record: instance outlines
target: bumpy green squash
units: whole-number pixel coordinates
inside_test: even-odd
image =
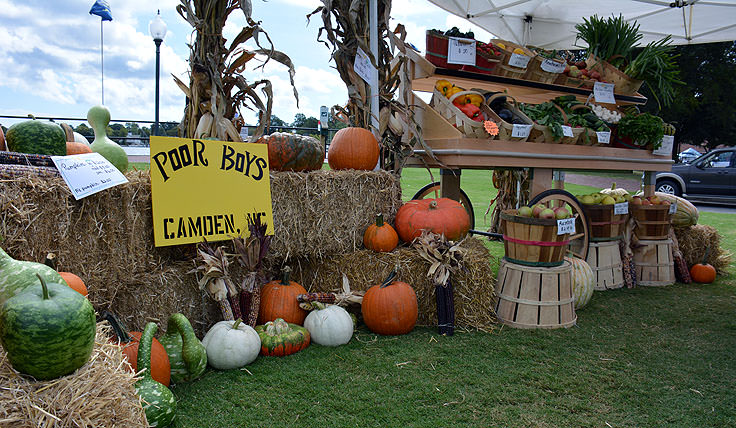
[[[324,153],[322,143],[317,139],[312,137],[295,134],[278,132],[260,138],[257,143],[268,143],[269,169],[275,171],[308,171],[321,169],[324,161]]]
[[[276,320],[267,322],[265,325],[260,325],[255,328],[261,339],[261,354],[267,356],[284,356],[292,354],[306,348],[310,343],[311,337],[309,331],[305,328],[296,324],[288,323],[281,318],[277,318]]]
[[[48,283],[38,274],[34,284],[21,293],[7,300],[0,308],[0,340],[11,364],[18,371],[32,376],[39,380],[53,379],[73,372],[89,360],[94,344],[96,329],[95,313],[91,304],[86,298],[63,283]]]
[[[153,379],[151,375],[151,353],[152,343],[157,327],[156,323],[149,322],[145,327],[140,338],[137,361],[137,368],[140,370],[145,369],[140,380],[136,382],[135,388],[137,393],[144,402],[144,409],[149,426],[154,427],[164,427],[171,424],[176,414],[176,400],[173,394],[167,387]]]
[[[61,156],[66,155],[66,136],[63,129],[55,123],[38,120],[33,119],[15,124],[8,129],[6,137],[8,150],[11,151],[30,154],[35,154],[56,155]]]
[[[66,283],[57,271],[43,264],[32,262],[15,260],[0,247],[0,306],[8,299],[18,294],[29,286],[39,284],[35,274],[40,274],[47,283],[51,283],[66,284]]]
[[[202,342],[197,338],[191,325],[187,318],[182,313],[177,313],[169,316],[166,333],[159,340],[164,347],[169,357],[171,369],[171,383],[178,383],[190,381],[196,379],[205,371],[207,364],[207,356],[206,349]]]
[[[106,130],[110,120],[110,112],[108,108],[102,105],[98,105],[91,108],[88,112],[87,119],[94,131],[95,138],[91,146],[92,151],[99,153],[123,173],[128,169],[128,158],[126,152],[116,143],[107,137]]]
[[[676,227],[689,227],[697,224],[699,217],[699,211],[694,205],[684,198],[659,192],[655,192],[660,199],[669,201],[671,203],[677,203],[677,209],[671,218],[671,224]]]

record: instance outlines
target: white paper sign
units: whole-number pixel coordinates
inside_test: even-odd
[[[557,235],[568,234],[575,234],[575,223],[576,219],[574,218],[561,219],[557,220]]]
[[[677,203],[676,201],[672,203],[671,203],[669,207],[668,213],[670,214],[674,214],[676,212],[677,208]]]
[[[531,57],[526,55],[513,53],[508,61],[508,65],[514,67],[525,69],[530,61]]]
[[[86,153],[84,154],[65,156],[51,156],[52,160],[75,198],[77,200],[111,187],[128,182],[127,178],[112,164],[98,153]]]
[[[447,62],[450,64],[476,65],[476,42],[472,39],[449,37],[448,46],[448,55]]]
[[[628,214],[629,210],[628,209],[628,202],[623,202],[625,203],[618,203],[614,204],[614,215],[621,215]]]
[[[564,72],[566,65],[564,62],[560,62],[549,59],[544,59],[541,64],[540,68],[544,71],[552,73],[560,73]]]
[[[358,46],[354,64],[354,70],[364,81],[370,85],[373,85],[373,79],[375,69],[366,53]]]
[[[511,136],[513,137],[524,138],[528,137],[532,128],[532,125],[513,124],[512,132]]]
[[[662,141],[661,146],[657,149],[652,151],[652,154],[656,155],[667,156],[671,156],[674,143],[674,136],[668,135],[664,135]]]
[[[594,82],[593,94],[596,102],[601,103],[616,104],[614,96],[614,84],[610,83]]]
[[[598,143],[603,144],[610,144],[610,140],[611,132],[607,131],[602,131],[604,132],[596,132],[598,141]]]
[[[570,126],[562,125],[561,127],[563,132],[563,136],[568,137],[573,137],[573,132],[571,127]]]

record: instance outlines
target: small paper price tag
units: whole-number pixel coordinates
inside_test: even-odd
[[[561,219],[557,220],[557,235],[570,234],[575,234],[575,218],[568,218],[566,219]]]
[[[525,138],[529,136],[532,126],[533,125],[527,125],[513,124],[512,133],[511,137]]]
[[[667,156],[671,156],[674,143],[674,136],[668,135],[664,135],[660,147],[652,151],[652,154],[656,155]]]
[[[628,202],[622,202],[624,203],[620,203],[614,204],[614,214],[617,215],[621,215],[628,214],[629,210],[628,209]]]
[[[354,64],[354,70],[364,81],[370,85],[372,85],[373,81],[375,68],[372,64],[367,54],[358,46]]]
[[[562,125],[561,127],[563,132],[563,136],[569,137],[573,137],[573,132],[571,127],[569,126]]]
[[[111,187],[128,182],[127,178],[113,165],[100,154],[95,152],[68,156],[52,156],[51,158],[76,200],[78,200],[90,195]]]
[[[521,54],[517,54],[513,53],[508,61],[508,65],[514,67],[525,69],[530,61],[531,57]]]
[[[677,208],[677,203],[676,201],[672,203],[671,203],[669,207],[668,213],[670,214],[674,214],[676,212]]]
[[[540,68],[544,71],[552,73],[560,73],[564,72],[566,66],[564,62],[560,62],[549,59],[544,59],[541,64]]]
[[[596,102],[601,103],[616,104],[614,96],[614,84],[610,83],[594,82],[593,94]]]
[[[598,141],[598,143],[603,144],[610,144],[610,142],[611,132],[607,131],[603,131],[601,132],[596,132]]]
[[[476,65],[476,42],[472,39],[450,37],[448,43],[448,55],[447,62],[453,64]]]

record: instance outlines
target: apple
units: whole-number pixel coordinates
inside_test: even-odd
[[[554,211],[556,220],[557,219],[566,219],[570,217],[570,213],[566,208],[562,207],[557,207],[552,211]]]
[[[647,199],[642,199],[641,201],[641,205],[652,205],[652,203]]]
[[[532,213],[533,217],[538,218],[540,218],[540,213],[547,208],[546,206],[540,203],[541,204],[537,204],[533,207],[532,208]]]
[[[661,204],[661,201],[659,197],[655,195],[652,195],[647,198],[650,202],[653,205],[657,205]]]
[[[630,203],[634,205],[642,205],[643,202],[641,197],[639,196],[635,196],[631,198]]]
[[[555,219],[555,213],[551,208],[546,208],[542,211],[541,211],[538,218],[543,219]]]
[[[604,205],[612,205],[616,203],[616,201],[613,197],[609,196],[605,196],[601,201],[601,204]]]
[[[518,209],[518,211],[517,215],[523,217],[531,217],[533,216],[532,212],[532,208],[528,206],[523,206]]]
[[[596,204],[595,200],[592,195],[585,195],[580,198],[579,199],[582,204],[587,205],[592,205]]]
[[[600,204],[602,200],[604,197],[605,196],[599,193],[594,193],[590,195],[593,198],[594,204]]]

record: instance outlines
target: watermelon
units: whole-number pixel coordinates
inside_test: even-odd
[[[66,155],[66,136],[61,126],[54,123],[34,119],[18,123],[11,126],[7,131],[6,140],[8,151],[31,154],[59,155],[60,156]]]
[[[89,360],[95,340],[96,328],[95,314],[91,303],[83,296],[66,285],[58,283],[47,283],[40,275],[36,278],[40,283],[9,299],[0,308],[0,342],[7,353],[8,360],[16,371],[30,375],[39,380],[53,379],[73,372]]]
[[[593,270],[587,262],[581,259],[573,257],[565,257],[565,260],[571,263],[572,267],[573,288],[574,300],[574,306],[576,310],[580,309],[587,305],[592,297],[595,285],[595,276]]]

